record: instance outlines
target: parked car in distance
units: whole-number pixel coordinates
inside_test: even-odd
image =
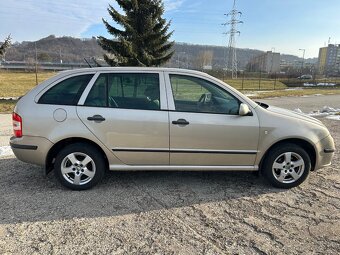
[[[15,156],[22,161],[43,166],[46,173],[54,169],[57,177],[63,185],[71,189],[80,190],[91,188],[102,179],[106,170],[144,171],[148,170],[203,171],[260,171],[273,186],[281,188],[292,188],[302,183],[311,171],[330,165],[335,149],[334,142],[327,128],[317,119],[295,112],[255,102],[220,80],[201,72],[179,69],[126,67],[128,68],[95,68],[64,71],[38,85],[19,100],[13,112],[14,136],[9,140]]]
[[[298,79],[305,80],[309,80],[313,79],[313,76],[311,75],[302,75],[298,77]]]

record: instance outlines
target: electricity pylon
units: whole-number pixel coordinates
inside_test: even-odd
[[[236,9],[236,0],[234,0],[233,4],[233,8],[228,14],[224,14],[228,17],[230,17],[230,20],[223,24],[221,25],[230,25],[230,30],[223,34],[230,34],[228,48],[227,69],[227,70],[231,70],[232,75],[232,79],[237,79],[237,73],[238,69],[237,62],[236,43],[236,39],[235,38],[236,34],[240,34],[240,31],[237,30],[237,24],[244,23],[237,18],[242,15],[242,13]]]

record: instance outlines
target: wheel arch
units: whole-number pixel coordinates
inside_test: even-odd
[[[69,144],[82,143],[89,144],[97,149],[102,155],[104,159],[107,169],[109,165],[109,163],[107,157],[103,150],[99,145],[92,141],[88,139],[77,137],[73,137],[71,138],[67,138],[59,141],[52,146],[48,153],[46,157],[45,164],[45,175],[46,175],[53,170],[55,158],[57,154],[60,150],[66,146],[71,145]]]
[[[316,155],[317,157],[316,151],[313,145],[309,142],[303,139],[297,138],[288,138],[290,139],[286,139],[278,141],[270,146],[266,151],[262,157],[260,162],[259,167],[260,171],[261,171],[264,160],[267,156],[271,149],[282,144],[294,144],[299,146],[305,150],[309,156],[311,160],[311,170],[313,171],[315,167],[316,163]]]

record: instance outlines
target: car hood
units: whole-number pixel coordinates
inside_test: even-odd
[[[268,111],[295,118],[309,122],[325,127],[321,121],[306,114],[293,111],[286,109],[273,106],[269,106],[267,109],[267,111]]]

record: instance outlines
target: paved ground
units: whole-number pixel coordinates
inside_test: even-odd
[[[12,118],[10,114],[0,114],[0,146],[7,146],[8,144],[9,139],[12,134]]]
[[[286,97],[266,99],[259,99],[258,101],[277,106],[293,110],[298,108],[304,112],[309,113],[313,111],[321,110],[324,106],[329,106],[335,108],[340,108],[340,95],[330,95],[326,96],[320,95],[310,95],[312,96],[296,97]]]
[[[306,184],[288,191],[272,188],[262,179],[248,173],[196,173],[176,172],[110,173],[102,184],[91,190],[80,192],[67,190],[58,184],[53,175],[43,178],[40,168],[22,163],[12,157],[0,158],[0,254],[169,254],[340,254],[340,155],[336,153],[332,166],[312,174]],[[340,144],[340,121],[321,119],[330,129],[338,148]],[[303,98],[291,102],[287,108],[296,108],[295,103],[302,109],[314,108]],[[340,108],[340,99],[324,97],[324,102],[331,106]],[[269,102],[278,105],[287,105],[285,99],[274,99]],[[5,117],[0,115],[1,128]],[[2,137],[8,137],[8,133],[2,131]],[[11,124],[5,124],[4,129],[8,128]]]

